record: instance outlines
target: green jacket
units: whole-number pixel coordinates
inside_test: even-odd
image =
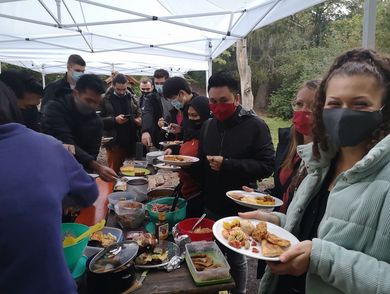
[[[358,162],[350,169],[344,172],[337,177],[335,185],[329,196],[326,211],[318,229],[318,238],[313,239],[309,269],[306,280],[306,293],[322,294],[343,293],[365,294],[370,293],[390,293],[390,134],[373,148]],[[320,162],[312,158],[312,144],[298,146],[298,151],[309,173],[297,190],[287,212],[287,216],[276,212],[279,217],[283,227],[297,236],[301,219],[310,200],[319,190],[329,168],[331,159],[335,156],[335,151],[331,150],[322,154]],[[277,281],[277,276],[272,274],[268,268],[262,279],[258,293],[272,293]]]

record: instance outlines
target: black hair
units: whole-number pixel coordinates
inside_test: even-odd
[[[169,99],[179,94],[179,91],[182,90],[189,94],[193,93],[192,92],[190,86],[187,81],[183,78],[179,77],[171,77],[165,81],[163,89],[163,96]]]
[[[92,74],[85,74],[80,77],[80,78],[76,83],[75,89],[81,93],[85,93],[87,89],[91,90],[97,93],[97,94],[101,94],[105,93],[105,91],[102,80],[96,75]]]
[[[113,78],[112,83],[114,85],[118,83],[119,84],[124,84],[128,83],[128,81],[125,75],[121,74],[118,74]]]
[[[169,78],[169,74],[167,70],[163,69],[157,69],[154,73],[153,77],[156,78],[163,78],[167,79]]]
[[[207,97],[201,96],[196,96],[190,101],[189,106],[193,107],[200,117],[201,121],[205,121],[211,118],[210,110],[209,105],[209,100]]]
[[[11,70],[7,70],[0,74],[0,80],[6,84],[14,93],[17,99],[23,99],[24,93],[27,92],[33,93],[42,96],[43,94],[43,89],[42,84],[29,73],[25,71],[18,71],[13,69]]]
[[[23,121],[21,113],[17,105],[15,93],[4,83],[0,80],[0,125],[13,122],[17,123],[21,123]]]
[[[235,94],[239,94],[240,92],[240,86],[239,81],[235,78],[234,78],[232,74],[227,71],[219,71],[211,76],[208,81],[208,90],[209,92],[211,88],[216,87],[222,87],[227,86],[231,92]]]
[[[73,54],[69,56],[67,63],[68,66],[75,64],[82,66],[86,66],[86,62],[84,60],[81,56],[76,54]]]
[[[143,77],[140,81],[140,84],[144,84],[151,83],[149,84],[153,85],[153,82],[151,78],[147,77]]]

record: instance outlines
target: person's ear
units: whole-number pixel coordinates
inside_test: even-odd
[[[238,106],[241,102],[241,95],[237,93],[235,96],[234,102],[235,106]]]

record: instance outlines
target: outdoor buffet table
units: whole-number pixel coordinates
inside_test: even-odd
[[[138,294],[147,293],[147,294],[154,293],[168,294],[181,293],[218,293],[218,291],[233,289],[235,285],[233,281],[227,283],[207,286],[197,287],[194,283],[185,261],[184,261],[179,269],[169,272],[165,270],[149,270],[148,274],[145,279],[141,288],[133,292]],[[76,222],[88,225],[93,225],[103,218],[107,219],[106,226],[114,227],[118,227],[114,212],[108,210],[108,196],[112,191],[113,187],[113,183],[107,183],[98,178],[96,180],[99,190],[99,196],[92,207],[81,210],[79,215],[76,219]],[[81,286],[80,293],[85,293],[85,287]],[[139,275],[143,272],[140,270]]]

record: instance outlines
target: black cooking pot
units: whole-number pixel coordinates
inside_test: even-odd
[[[101,252],[89,258],[86,265],[87,291],[92,294],[111,294],[122,293],[131,287],[135,281],[136,277],[135,268],[134,264],[132,260],[136,256],[138,249],[138,245],[132,241],[125,241],[111,245]],[[100,263],[103,259],[108,260],[110,259],[105,256],[111,256],[113,258],[115,266],[112,266],[112,269],[107,269],[110,267],[104,267],[106,270],[101,270],[102,267],[98,268],[96,265]]]

